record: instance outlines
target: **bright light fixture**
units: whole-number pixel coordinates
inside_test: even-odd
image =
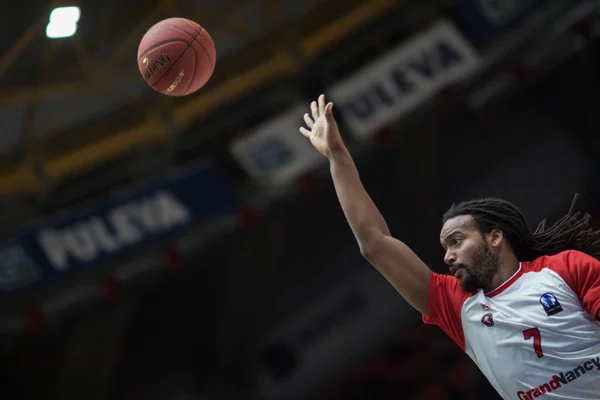
[[[50,13],[49,20],[46,30],[46,34],[48,38],[64,38],[73,36],[77,30],[77,24],[80,18],[81,13],[79,7],[71,6],[69,7],[60,7],[56,8]]]

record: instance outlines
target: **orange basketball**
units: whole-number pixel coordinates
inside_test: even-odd
[[[161,21],[150,28],[143,37],[138,48],[137,60],[140,73],[148,85],[160,93],[171,96],[183,96],[194,93],[206,84],[212,75],[216,61],[216,51],[214,43],[208,32],[195,22],[184,18],[170,18]]]

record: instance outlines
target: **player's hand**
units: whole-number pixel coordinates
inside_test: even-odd
[[[311,114],[307,113],[304,116],[304,120],[308,128],[300,127],[300,132],[309,139],[311,143],[320,153],[329,159],[337,150],[343,150],[345,147],[332,111],[333,103],[326,103],[324,94],[319,96],[318,101],[313,101],[310,106],[311,110]]]

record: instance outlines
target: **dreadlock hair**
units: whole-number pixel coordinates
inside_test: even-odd
[[[517,258],[521,261],[531,261],[543,255],[553,255],[566,250],[578,250],[600,260],[600,230],[594,231],[590,226],[591,214],[572,213],[578,198],[578,194],[576,194],[569,213],[548,228],[546,220],[541,221],[532,234],[523,215],[515,205],[505,200],[494,198],[484,198],[453,204],[443,217],[443,223],[452,218],[462,215],[472,215],[481,234],[497,229],[502,231]]]

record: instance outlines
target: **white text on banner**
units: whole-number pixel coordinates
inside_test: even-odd
[[[259,126],[247,135],[236,140],[232,144],[230,150],[238,162],[252,177],[265,184],[275,186],[287,184],[319,163],[323,157],[314,149],[310,143],[299,131],[299,127],[304,124],[303,115],[309,110],[308,101],[306,105],[298,105]]]
[[[410,112],[446,85],[456,82],[469,76],[480,66],[480,60],[475,50],[448,20],[440,20],[425,32],[404,42],[343,80],[328,89],[329,98],[335,103],[337,109],[341,111],[353,133],[360,138],[367,138],[374,134],[378,129]]]

